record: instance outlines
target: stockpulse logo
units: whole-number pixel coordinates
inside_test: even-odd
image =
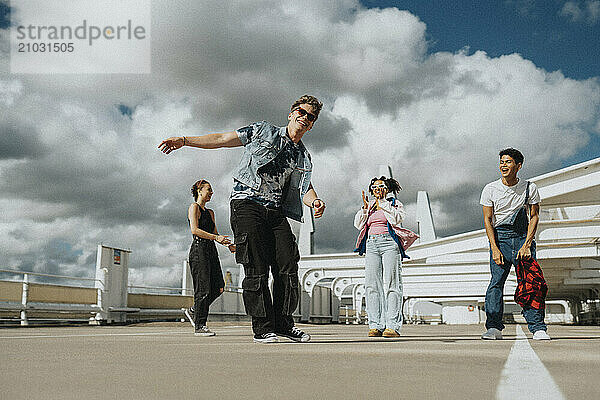
[[[11,14],[11,72],[18,73],[51,74],[60,73],[115,73],[142,74],[151,72],[151,0],[29,0],[20,3]]]
[[[75,27],[67,26],[49,26],[29,25],[26,27],[21,25],[16,28],[18,40],[33,40],[37,41],[54,40],[74,40],[72,39],[86,40],[91,47],[95,40],[103,39],[110,40],[119,40],[124,39],[131,40],[135,39],[140,40],[146,39],[146,31],[145,27],[140,25],[134,26],[131,19],[128,20],[126,25],[108,26],[101,27],[96,25],[88,24],[88,20],[84,19],[81,25]]]

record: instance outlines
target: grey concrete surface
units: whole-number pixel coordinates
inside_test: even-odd
[[[447,326],[413,325],[405,326],[400,339],[366,338],[367,327],[363,325],[299,325],[314,337],[310,343],[300,344],[281,338],[280,343],[265,345],[252,343],[251,330],[247,323],[211,323],[217,337],[195,337],[188,324],[160,323],[123,326],[18,328],[0,329],[0,399],[315,399],[493,399],[505,362],[515,341],[516,325],[507,325],[503,341],[481,341],[479,337],[484,328],[480,325]],[[600,373],[600,327],[550,326],[549,331],[554,340],[547,342],[528,341],[567,399],[595,399],[599,397]]]

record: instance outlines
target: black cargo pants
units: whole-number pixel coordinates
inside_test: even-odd
[[[210,304],[221,295],[221,289],[224,288],[224,281],[216,247],[214,241],[197,237],[194,237],[189,254],[189,260],[190,268],[194,289],[194,313],[193,317],[196,328],[206,325]]]
[[[244,266],[245,277],[242,283],[244,304],[247,314],[252,317],[252,326],[255,334],[289,331],[294,325],[292,315],[298,304],[299,294],[298,269],[299,253],[297,243],[286,218],[279,209],[269,209],[253,201],[243,199],[230,201],[231,214],[230,220],[236,245],[236,261]],[[273,299],[271,295],[268,285],[269,267],[273,276]]]

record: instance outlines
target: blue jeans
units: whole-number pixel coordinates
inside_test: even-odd
[[[366,242],[365,271],[366,305],[370,329],[383,330],[387,328],[400,332],[402,324],[402,294],[401,261],[399,249],[397,244],[390,235],[386,234],[370,235]]]
[[[503,293],[504,285],[510,271],[512,265],[516,265],[517,261],[516,257],[520,249],[525,241],[526,237],[511,230],[498,227],[496,230],[496,241],[504,258],[504,265],[499,266],[493,261],[491,249],[490,252],[490,260],[491,280],[486,293],[485,303],[486,319],[486,329],[495,328],[501,330],[505,327],[502,322],[504,306],[503,301]],[[539,330],[546,330],[547,328],[544,322],[545,313],[544,309],[539,310],[527,307],[521,311],[528,324],[529,331],[533,333]],[[534,241],[531,246],[531,257],[536,258],[536,246]]]

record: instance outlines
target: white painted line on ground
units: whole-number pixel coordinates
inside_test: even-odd
[[[1,337],[0,335],[0,340],[7,339],[29,339],[52,338],[59,338],[82,337],[99,337],[122,336],[146,336],[169,335],[177,335],[184,334],[188,335],[191,333],[187,331],[184,332],[179,331],[175,332],[148,332],[126,333],[117,333],[95,334],[84,334],[62,335],[41,335],[19,336],[11,336]]]
[[[517,336],[504,366],[496,393],[496,399],[501,400],[513,400],[537,398],[547,400],[564,400],[565,398],[551,376],[548,371],[532,348],[520,325],[517,325],[516,332]]]

